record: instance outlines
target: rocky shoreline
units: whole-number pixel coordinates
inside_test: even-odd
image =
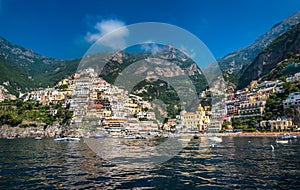
[[[84,133],[81,131],[76,129],[72,129],[57,125],[44,127],[28,127],[24,128],[18,127],[12,127],[5,125],[0,127],[0,138],[25,138],[44,137],[44,138],[51,137],[60,137],[64,136],[77,137],[83,137]]]
[[[7,125],[4,125],[0,127],[0,138],[30,138],[41,137],[45,138],[58,137],[64,137],[64,136],[81,138],[82,137],[86,137],[90,136],[90,134],[81,129],[71,128],[66,127],[64,126],[56,125],[44,127],[39,126],[37,127],[28,127],[24,128],[18,127],[11,127]],[[244,132],[242,133],[211,133],[199,134],[200,137],[211,136],[223,136],[244,137],[275,137],[279,135],[289,134],[294,135],[300,137],[300,132]]]
[[[228,137],[226,136],[231,137],[275,137],[288,134],[293,135],[297,135],[295,136],[300,137],[300,132],[242,132],[240,133],[208,133],[198,135],[201,137],[206,137],[204,136],[211,137],[209,136]]]

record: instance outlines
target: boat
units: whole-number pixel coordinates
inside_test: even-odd
[[[193,138],[194,139],[199,139],[199,136],[198,135],[194,135]]]
[[[105,135],[96,135],[94,136],[90,136],[89,138],[99,139],[104,138],[107,136]]]
[[[40,137],[35,137],[35,140],[42,140],[42,138]]]
[[[132,135],[128,135],[124,136],[124,139],[136,139],[136,136]]]
[[[297,136],[295,135],[286,134],[282,136],[282,139],[285,140],[292,140],[297,139]]]
[[[135,138],[138,139],[147,139],[147,137],[145,136],[140,135],[136,135]]]
[[[275,142],[278,144],[287,144],[288,142],[288,140],[278,140],[278,138]]]
[[[53,140],[57,142],[62,141],[80,141],[80,138],[68,137],[64,137],[60,138],[56,138]]]
[[[5,139],[13,140],[15,138],[13,137],[8,137]]]
[[[189,138],[179,138],[178,140],[182,142],[190,142],[192,140]]]
[[[215,142],[222,142],[222,138],[218,137],[209,137],[208,140]]]
[[[153,136],[157,136],[158,134],[158,132],[149,132],[148,135]]]
[[[161,137],[166,138],[171,138],[171,136],[169,135],[164,135]]]

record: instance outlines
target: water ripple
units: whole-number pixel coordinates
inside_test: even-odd
[[[275,138],[233,137],[223,137],[222,142],[211,147],[208,140],[204,137],[200,142],[192,142],[177,155],[168,161],[159,165],[127,164],[118,165],[104,160],[96,155],[82,142],[66,142],[58,143],[49,138],[38,141],[31,139],[18,139],[12,140],[0,139],[0,189],[130,189],[134,188],[149,189],[247,189],[257,188],[268,189],[278,188],[283,189],[295,189],[300,188],[300,156],[299,141],[295,141],[283,146],[274,144]],[[270,144],[275,145],[275,150],[271,151]],[[122,159],[128,159],[125,155]]]

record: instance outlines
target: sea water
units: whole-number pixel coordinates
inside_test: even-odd
[[[222,137],[222,142],[217,142],[212,145],[203,137],[198,140],[192,140],[175,156],[163,163],[150,165],[145,163],[145,165],[131,163],[127,165],[119,165],[103,159],[92,151],[83,140],[79,142],[54,142],[52,138],[39,140],[29,139],[0,139],[0,189],[135,189],[205,189],[209,188],[216,189],[245,189],[249,188],[284,189],[300,189],[300,144],[298,139],[283,145],[275,143],[275,137]],[[144,143],[151,140],[135,140],[135,144]],[[271,145],[275,146],[273,151]]]

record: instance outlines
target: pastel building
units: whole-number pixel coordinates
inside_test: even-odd
[[[283,101],[283,104],[284,108],[296,107],[300,107],[300,92],[296,92],[298,93],[291,93],[286,100]]]
[[[181,114],[181,123],[184,128],[188,128],[189,129],[203,131],[201,130],[206,130],[210,121],[209,112],[209,108],[205,107],[205,108],[200,105],[199,104],[198,109],[196,112],[190,112],[182,111]]]
[[[269,120],[261,121],[260,124],[261,127],[268,129],[272,131],[275,130],[284,131],[292,129],[294,127],[292,119],[279,119],[275,120]]]

